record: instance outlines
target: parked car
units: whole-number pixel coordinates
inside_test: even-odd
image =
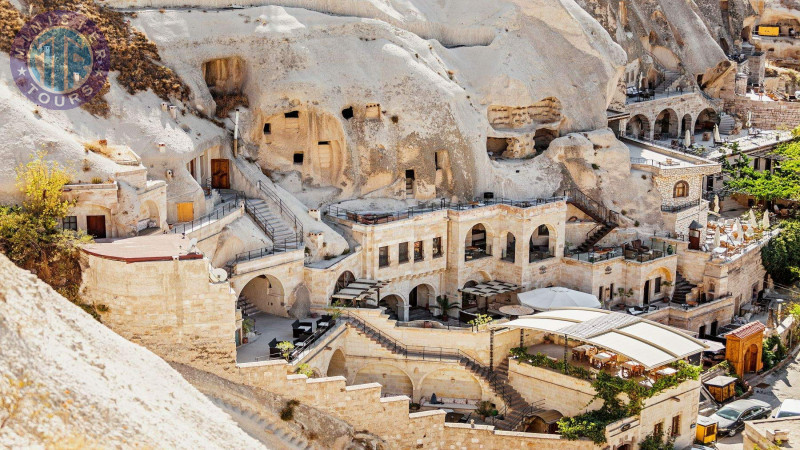
[[[782,418],[787,417],[800,416],[800,400],[794,399],[785,399],[781,404],[774,412],[772,416],[774,418]]]
[[[724,435],[733,436],[740,431],[744,429],[745,421],[761,419],[768,417],[772,409],[768,403],[759,400],[749,399],[735,401],[722,407],[709,417],[718,421],[718,435]]]

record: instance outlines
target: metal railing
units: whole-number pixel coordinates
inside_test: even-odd
[[[349,325],[362,332],[385,348],[408,359],[415,359],[458,362],[487,382],[498,397],[502,398],[505,406],[501,415],[505,416],[512,399],[513,393],[519,394],[499,377],[497,373],[471,356],[458,349],[439,347],[415,346],[409,346],[382,332],[355,315],[345,312],[341,317],[345,319]]]
[[[676,205],[661,205],[661,212],[669,212],[674,213],[686,210],[700,205],[703,200],[701,199],[698,199],[686,202]]]
[[[614,247],[607,251],[597,252],[593,251],[578,253],[576,253],[569,255],[570,258],[591,263],[603,262],[623,256],[623,248],[621,247]]]
[[[291,210],[285,202],[280,198],[276,192],[269,188],[259,180],[258,183],[258,189],[271,201],[277,206],[280,214],[282,216],[286,219],[295,231],[295,238],[298,243],[302,243],[304,240],[304,232],[302,223]]]
[[[609,209],[600,203],[594,200],[577,188],[573,188],[564,191],[564,195],[567,199],[567,201],[577,206],[584,212],[590,216],[596,221],[615,226],[619,224],[619,213]]]
[[[471,202],[451,202],[445,199],[404,210],[388,212],[358,212],[332,205],[328,206],[326,210],[327,215],[354,222],[364,225],[374,225],[390,223],[395,221],[408,219],[420,215],[443,210],[461,211],[501,204],[521,208],[528,208],[565,200],[564,196],[547,198],[524,200],[494,199],[483,199],[477,198]]]
[[[217,221],[237,210],[242,199],[237,195],[232,202],[227,202],[221,207],[206,215],[188,222],[185,222],[174,224],[169,232],[176,234],[183,234],[192,232],[196,229]]]

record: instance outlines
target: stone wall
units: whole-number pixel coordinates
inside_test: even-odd
[[[766,102],[737,98],[738,99],[725,101],[725,110],[732,114],[737,115],[744,124],[747,120],[748,112],[752,112],[751,122],[753,127],[764,129],[793,128],[800,125],[800,103],[794,102],[776,102],[772,101]]]
[[[603,404],[603,400],[592,401],[596,393],[588,381],[561,374],[548,369],[533,366],[526,363],[521,363],[517,360],[509,360],[509,382],[523,397],[527,402],[531,403],[544,400],[546,409],[556,409],[565,416],[572,416],[599,409]]]
[[[211,283],[209,279],[209,262],[205,259],[139,262],[116,261],[83,253],[81,261],[84,267],[82,290],[85,302],[108,305],[108,310],[101,313],[103,323],[128,340],[141,344],[168,361],[179,362],[210,371],[232,366],[235,361],[235,297],[227,282]]]

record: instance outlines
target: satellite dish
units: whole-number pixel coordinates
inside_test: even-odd
[[[220,268],[215,268],[210,271],[210,279],[214,282],[222,282],[226,280],[228,275],[227,274],[227,273],[224,269]]]

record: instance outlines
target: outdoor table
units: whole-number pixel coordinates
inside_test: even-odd
[[[673,368],[669,367],[666,367],[654,372],[656,379],[659,379],[663,377],[672,375],[678,372],[677,371],[677,370]]]
[[[634,377],[642,374],[644,370],[644,366],[640,364],[633,361],[627,361],[621,365],[623,377],[626,378]]]
[[[594,355],[598,351],[594,346],[587,344],[583,344],[572,349],[573,355],[573,359],[583,360]]]
[[[533,309],[527,306],[521,305],[507,305],[499,308],[498,311],[502,314],[508,316],[522,316],[531,314],[535,311]]]
[[[603,368],[606,365],[612,362],[616,358],[615,354],[608,352],[603,352],[595,355],[591,357],[591,361],[592,365],[599,369]]]

